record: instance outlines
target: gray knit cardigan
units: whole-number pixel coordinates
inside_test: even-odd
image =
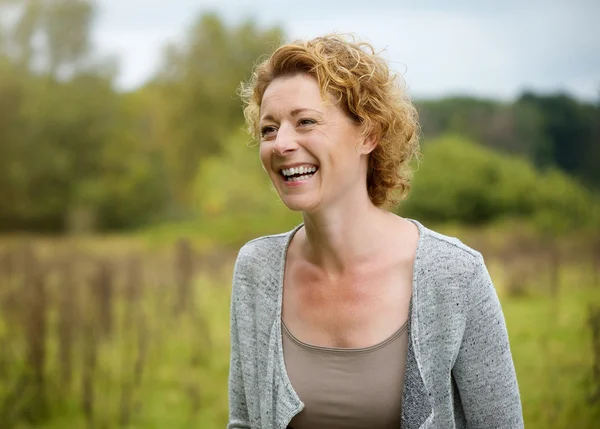
[[[419,227],[420,235],[414,265],[412,295],[409,308],[409,342],[403,398],[401,429],[431,428],[520,428],[524,427],[520,396],[503,313],[496,293],[481,254],[454,238],[437,233],[412,220]],[[247,243],[240,249],[234,269],[231,305],[231,346],[229,380],[229,428],[285,429],[293,416],[303,409],[304,405],[295,392],[286,373],[282,348],[281,323],[282,288],[286,252],[292,236],[302,225],[289,232],[258,238]]]

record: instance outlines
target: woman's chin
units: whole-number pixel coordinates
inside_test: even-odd
[[[286,206],[289,210],[300,212],[309,212],[315,209],[316,204],[315,200],[308,195],[284,195],[280,196],[282,201]]]

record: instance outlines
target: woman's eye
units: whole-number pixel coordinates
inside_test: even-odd
[[[317,122],[315,120],[311,119],[302,119],[300,120],[299,120],[298,124],[303,126],[308,125],[313,125]]]
[[[263,126],[260,131],[261,137],[265,137],[272,133],[276,131],[276,128],[273,126]]]

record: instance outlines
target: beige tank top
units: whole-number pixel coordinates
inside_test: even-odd
[[[305,406],[303,410],[293,418],[288,427],[294,429],[354,429],[361,428],[384,429],[400,427],[405,368],[408,340],[407,321],[398,331],[385,341],[371,347],[350,349],[313,346],[302,342],[293,336],[282,321],[284,359],[287,373],[294,389]]]

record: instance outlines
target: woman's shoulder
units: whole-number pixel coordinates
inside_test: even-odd
[[[441,233],[416,222],[419,228],[421,234],[415,260],[415,274],[424,276],[431,279],[438,277],[444,278],[448,283],[461,283],[468,282],[485,266],[483,255],[477,250],[464,243],[462,240],[457,237]]]
[[[459,238],[441,233],[428,228],[421,227],[422,234],[414,266],[414,292],[418,302],[423,308],[436,308],[436,312],[430,312],[430,316],[434,314],[437,319],[444,320],[444,316],[453,317],[457,312],[467,314],[470,302],[480,302],[485,298],[494,297],[494,287],[482,255],[479,251],[462,242]]]
[[[290,231],[281,233],[262,236],[251,240],[245,243],[239,250],[234,266],[233,281],[235,289],[246,289],[255,290],[256,284],[265,285],[270,285],[275,288],[278,286],[284,265],[286,248],[294,232],[298,227]]]
[[[480,252],[466,244],[459,238],[451,235],[447,235],[422,225],[421,226],[421,230],[427,243],[426,249],[431,252],[447,252],[459,254],[467,258],[479,258],[482,256]]]
[[[282,256],[293,233],[298,227],[293,230],[276,234],[267,235],[255,238],[247,242],[240,248],[236,261],[236,266],[242,266],[246,267],[251,266],[265,267],[274,265],[282,260]]]

